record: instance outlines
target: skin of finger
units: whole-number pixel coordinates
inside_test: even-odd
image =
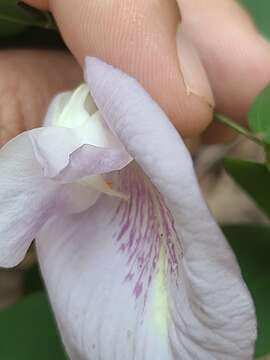
[[[268,42],[259,35],[252,20],[236,1],[230,0],[178,0],[179,5],[182,13],[183,25],[190,35],[193,41],[200,53],[202,60],[207,71],[210,82],[215,95],[216,105],[219,112],[226,114],[235,119],[246,123],[248,109],[256,96],[266,85],[270,80],[270,46]],[[219,137],[221,127],[212,126],[210,131],[213,135],[215,129]]]
[[[238,133],[234,131],[228,127],[220,123],[213,121],[203,134],[201,136],[201,143],[207,145],[212,145],[221,143],[224,144],[228,144],[234,141],[238,137]]]
[[[24,1],[24,2],[32,6],[42,10],[49,10],[49,0],[28,0]]]
[[[40,126],[50,101],[55,94],[62,91],[73,88],[82,81],[82,70],[69,53],[62,51],[34,50],[2,50],[0,53],[0,67],[1,71],[0,84],[0,146],[24,130]]]
[[[32,0],[30,4],[42,6],[48,5],[54,16],[60,28],[63,38],[73,54],[82,65],[86,55],[96,56],[126,72],[140,81],[145,88],[162,107],[183,136],[190,137],[202,132],[212,120],[212,111],[204,100],[195,95],[188,95],[183,80],[178,61],[176,47],[176,30],[180,19],[178,7],[174,0],[106,0],[102,1],[76,0],[66,0],[64,7],[62,0],[51,0],[49,4],[38,2]]]

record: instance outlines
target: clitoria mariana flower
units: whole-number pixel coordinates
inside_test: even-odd
[[[112,360],[245,360],[252,359],[256,334],[256,324],[253,304],[233,254],[222,233],[209,212],[198,187],[190,156],[181,138],[160,108],[133,78],[95,58],[86,58],[85,83],[74,92],[62,94],[55,98],[46,117],[44,127],[23,133],[5,145],[0,152],[0,200],[0,265],[6,267],[16,265],[24,255],[35,236],[39,262],[63,342],[71,359]]]

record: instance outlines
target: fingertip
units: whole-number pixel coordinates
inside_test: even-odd
[[[236,140],[237,136],[238,138],[238,133],[237,133],[233,131],[229,128],[222,124],[216,122],[212,122],[202,135],[201,138],[203,144],[209,145],[220,144],[218,143],[225,144],[229,144]]]
[[[179,102],[172,108],[171,115],[169,111],[169,116],[178,131],[184,138],[188,138],[200,135],[209,125],[211,123],[213,116],[213,109],[205,100],[200,97],[196,95],[190,94],[192,95],[183,95],[182,102],[179,98]]]
[[[192,137],[200,134],[211,122],[213,114],[213,109],[204,99],[199,96],[192,94],[188,95],[183,89],[183,85],[179,77],[170,87],[172,93],[169,97],[167,93],[162,92],[158,94],[159,99],[153,99],[158,102],[178,131],[184,138]],[[126,87],[127,79],[132,82],[137,82],[135,79],[129,76],[124,76],[120,70],[104,62],[98,58],[87,56],[85,59],[85,79],[89,85],[93,96],[98,101],[103,103],[105,101],[104,96],[100,93],[99,89],[104,89],[101,91],[108,91],[108,87],[110,87],[110,92],[114,92],[113,85],[119,86],[119,78],[122,77]],[[107,84],[104,88],[104,81]],[[111,78],[115,76],[115,81]],[[108,74],[110,79],[108,81]]]

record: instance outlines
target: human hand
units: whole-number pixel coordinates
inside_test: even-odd
[[[179,48],[180,67],[176,49],[176,34],[177,26],[180,21],[180,14],[175,0],[107,0],[103,1],[77,0],[66,0],[64,4],[59,0],[27,0],[28,4],[44,9],[49,9],[53,14],[67,45],[81,66],[86,55],[96,56],[118,67],[137,78],[166,112],[183,137],[191,137],[201,134],[211,123],[213,110],[209,105],[209,86],[213,92],[217,110],[241,121],[245,120],[248,107],[256,95],[270,81],[270,46],[257,32],[248,15],[232,0],[202,0],[178,0],[182,18],[181,27],[198,53],[202,64],[191,58],[186,48]],[[40,124],[49,101],[55,93],[65,89],[75,87],[82,79],[82,72],[70,54],[58,51],[20,50],[14,51],[10,50],[1,52],[0,65],[3,74],[0,87],[1,99],[1,126],[0,141],[4,142],[23,129],[36,126]],[[226,131],[215,124],[205,133],[208,141],[217,141],[226,137]],[[196,85],[200,96],[192,94],[188,95],[186,85],[180,69],[188,66],[195,77],[188,77],[193,89]],[[202,65],[209,80],[201,87],[201,79],[205,79],[197,68]]]

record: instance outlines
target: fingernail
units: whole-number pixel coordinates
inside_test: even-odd
[[[185,32],[182,25],[179,23],[177,30],[176,37],[177,51],[180,67],[187,93],[189,95],[193,94],[202,98],[208,103],[210,107],[214,108],[215,104],[213,93],[205,70],[203,65],[200,59],[198,52]]]

